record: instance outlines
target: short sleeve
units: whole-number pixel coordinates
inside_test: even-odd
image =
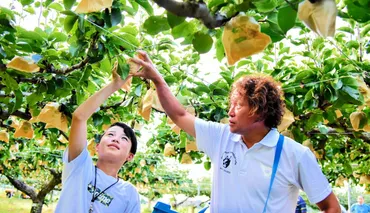
[[[306,193],[308,198],[311,203],[317,203],[325,199],[332,191],[331,187],[328,181],[322,172],[319,166],[313,153],[308,149],[303,153],[303,154],[299,162],[298,169],[298,178],[299,178],[298,182],[300,183],[301,187]]]
[[[83,170],[85,165],[86,169],[90,169],[92,162],[92,160],[90,156],[86,147],[83,150],[76,158],[69,162],[68,161],[68,151],[69,147],[67,147],[63,155],[63,163],[62,182],[64,182],[76,169]]]
[[[140,199],[139,195],[137,191],[133,186],[132,189],[132,200],[130,200],[129,205],[126,210],[125,213],[140,213]]]
[[[221,124],[214,122],[210,122],[197,118],[195,122],[196,138],[196,140],[197,146],[199,150],[204,152],[213,160],[216,151],[219,147],[221,142],[222,135],[227,125]]]

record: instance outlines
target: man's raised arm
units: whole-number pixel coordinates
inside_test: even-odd
[[[135,63],[143,67],[142,71],[132,74],[135,76],[144,77],[143,78],[152,80],[156,87],[157,94],[161,104],[166,113],[171,119],[174,123],[186,132],[194,137],[195,137],[195,129],[194,125],[195,121],[195,116],[194,116],[186,111],[176,98],[171,92],[169,87],[161,75],[154,66],[152,62],[148,56],[144,51],[137,51],[141,59],[137,58],[130,59]]]

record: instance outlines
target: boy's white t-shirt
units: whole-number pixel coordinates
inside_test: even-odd
[[[64,151],[63,159],[64,165],[62,175],[62,189],[60,198],[55,211],[57,213],[88,213],[90,208],[91,201],[94,190],[95,172],[95,167],[86,147],[80,155],[70,162],[68,162],[68,148]],[[116,184],[104,192],[94,201],[93,205],[94,213],[140,213],[140,200],[139,195],[135,187],[131,184],[120,179]],[[96,184],[97,188],[95,192],[95,196],[108,187],[117,181],[117,179],[104,173],[104,172],[97,168],[97,173]]]
[[[272,129],[260,142],[248,149],[241,139],[241,135],[231,133],[228,125],[196,119],[195,123],[196,137],[198,149],[204,152],[211,158],[213,171],[213,175],[211,199],[211,213],[218,213],[230,212],[235,213],[262,213],[267,196],[269,187],[274,159],[276,145],[279,137],[279,133],[276,129]],[[284,137],[284,144],[269,200],[266,213],[294,213],[295,211],[299,189],[305,191],[311,203],[318,203],[327,197],[332,191],[330,186],[326,178],[323,174],[312,152],[307,148],[287,137]]]

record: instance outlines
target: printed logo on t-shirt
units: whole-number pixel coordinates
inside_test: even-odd
[[[109,206],[114,198],[110,195],[109,195],[104,192],[105,193],[103,193],[95,200],[106,206]],[[99,195],[101,191],[98,187],[97,190],[96,188],[95,193],[94,192],[94,187],[91,182],[90,184],[89,182],[88,187],[88,191],[91,193],[94,193],[93,197],[94,195],[94,197]]]
[[[232,165],[236,165],[237,163],[235,155],[233,152],[229,152],[225,151],[222,155],[221,157],[222,163],[222,167],[219,168],[227,173],[231,173],[229,166]]]

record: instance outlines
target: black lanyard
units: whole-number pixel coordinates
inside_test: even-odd
[[[94,191],[92,195],[91,204],[91,206],[93,202],[102,194],[107,190],[116,184],[119,180],[118,176],[117,179],[117,181],[109,186],[98,194],[97,196],[94,196],[96,189],[96,184],[97,172],[97,168],[95,165],[95,176],[94,187]]]

